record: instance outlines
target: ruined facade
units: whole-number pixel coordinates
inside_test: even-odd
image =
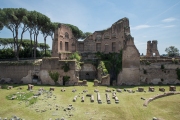
[[[111,27],[105,30],[100,31],[96,31],[91,35],[87,37],[84,41],[77,41],[74,37],[70,28],[67,26],[63,24],[59,24],[59,26],[57,30],[55,31],[53,44],[52,47],[52,57],[60,57],[63,59],[66,57],[62,57],[62,54],[66,54],[77,51],[80,53],[91,53],[102,52],[106,53],[113,52],[118,52],[122,49],[123,49],[126,42],[126,36],[129,35],[130,35],[130,31],[129,22],[128,18],[123,18],[114,23]]]
[[[126,33],[129,34],[130,34],[129,20],[127,18],[123,18],[114,23],[111,27],[105,30],[99,31],[95,31],[92,35],[88,36],[85,40],[77,43],[77,50],[81,53],[89,52],[93,53],[98,52],[102,52],[107,53],[112,52],[116,52],[116,53],[120,51],[124,46],[126,41],[125,36],[126,38]]]
[[[80,70],[75,60],[69,60],[69,55],[77,50],[83,56],[88,59],[96,60],[94,53],[99,52],[97,51],[106,53],[113,52],[118,53],[121,49],[123,53],[122,58],[122,71],[118,75],[115,85],[129,85],[152,84],[180,84],[180,81],[177,79],[176,68],[180,67],[179,65],[172,64],[172,60],[161,59],[160,57],[153,57],[153,53],[155,53],[155,56],[159,56],[159,53],[157,49],[157,41],[147,41],[147,57],[141,59],[141,63],[142,62],[146,63],[150,57],[151,59],[150,63],[154,65],[140,64],[140,54],[134,43],[134,39],[130,33],[129,21],[127,18],[123,18],[114,23],[111,27],[105,30],[100,31],[96,31],[91,35],[87,37],[84,41],[77,41],[74,37],[70,28],[65,25],[60,24],[58,28],[55,32],[54,37],[52,48],[52,58],[43,58],[41,64],[37,65],[8,65],[0,63],[0,77],[1,79],[10,81],[11,80],[18,83],[21,81],[24,83],[33,83],[33,79],[37,79],[43,84],[49,84],[54,85],[55,83],[49,75],[49,71],[59,72],[59,77],[57,83],[60,85],[65,85],[66,83],[63,77],[68,75],[70,78],[67,85],[79,85],[79,79],[98,79],[98,85],[110,85],[110,80],[111,76],[108,74],[103,77],[101,71],[97,70],[93,64],[89,63],[85,63],[81,66]],[[62,66],[68,62],[70,68],[68,72],[64,72]],[[165,69],[163,71],[160,67],[162,64],[165,65]],[[178,58],[178,63],[180,61]]]
[[[152,42],[150,41],[147,42],[147,48],[146,57],[151,57],[156,56],[156,57],[160,56],[159,53],[157,46],[157,40],[153,40]]]
[[[85,56],[87,52],[88,53],[88,57],[86,58],[90,59],[94,58],[93,53],[99,52],[108,53],[112,52],[119,53],[121,49],[122,51],[123,49],[123,67],[117,81],[117,84],[138,84],[139,82],[139,73],[140,57],[139,52],[134,44],[134,39],[131,35],[130,32],[129,19],[127,18],[123,18],[112,24],[113,25],[109,28],[105,30],[97,31],[96,31],[91,35],[90,35],[83,41],[77,41],[73,36],[71,29],[65,25],[61,24],[59,26],[55,33],[52,49],[52,56],[54,57],[58,57],[62,60],[63,59],[68,59],[69,55],[74,52],[77,51],[83,56]],[[94,78],[93,76],[97,75],[96,73],[95,75],[95,70],[88,71],[85,66],[81,68],[83,69],[79,71],[80,78]]]
[[[59,28],[55,30],[53,43],[52,44],[52,57],[59,57],[61,59],[68,59],[66,58],[70,55],[69,54],[76,51],[76,41],[72,33],[71,27],[70,29],[68,26],[67,26],[63,24],[59,24],[58,27]]]

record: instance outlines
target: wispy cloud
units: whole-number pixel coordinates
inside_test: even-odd
[[[153,27],[149,25],[139,25],[134,27],[130,28],[132,29],[137,30],[148,28]]]
[[[163,20],[161,21],[163,22],[171,22],[176,20],[176,18],[170,17],[171,18],[167,18]]]
[[[153,20],[154,19],[160,16],[168,11],[173,8],[180,3],[180,1],[177,2],[177,3],[171,6],[167,9],[165,10],[161,13],[154,17],[148,21],[147,20],[146,24]]]
[[[167,25],[169,26],[164,26],[164,28],[171,28],[176,26],[174,25]]]

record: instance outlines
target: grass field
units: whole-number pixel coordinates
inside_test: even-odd
[[[10,118],[14,115],[23,118],[27,120],[49,120],[49,118],[55,119],[64,117],[67,120],[126,120],[152,120],[153,116],[165,120],[180,120],[180,94],[166,97],[155,100],[149,103],[148,107],[144,107],[143,104],[145,101],[141,99],[141,97],[145,98],[149,98],[154,96],[158,94],[163,94],[163,92],[158,91],[159,86],[155,86],[155,92],[141,92],[130,93],[122,91],[122,93],[115,93],[119,99],[119,104],[116,104],[114,100],[111,93],[108,93],[111,100],[111,104],[107,104],[106,99],[105,93],[106,86],[94,87],[92,82],[88,82],[88,87],[81,86],[77,86],[63,87],[67,90],[64,92],[59,91],[63,88],[58,86],[53,86],[56,90],[52,92],[52,96],[49,98],[47,98],[48,94],[45,93],[38,97],[37,103],[30,105],[27,104],[26,100],[22,101],[17,100],[8,100],[7,96],[14,94],[18,92],[23,92],[28,93],[27,89],[27,85],[14,86],[14,88],[10,90],[4,89],[0,89],[0,118],[6,118],[4,117]],[[36,86],[35,84],[33,90],[35,94],[39,88],[43,88],[48,91],[51,86]],[[97,99],[97,93],[94,92],[94,88],[98,89],[102,100],[102,104],[98,104]],[[92,104],[90,101],[90,97],[86,97],[86,94],[94,94],[95,100]],[[139,87],[129,86],[121,86],[117,88],[122,88],[130,89],[135,90]],[[64,111],[69,105],[70,103],[73,107],[73,109]],[[75,95],[79,95],[79,96],[76,102],[72,101]],[[85,102],[81,102],[81,96],[85,96]],[[160,86],[163,87],[169,92],[169,86]],[[141,86],[147,91],[149,86]],[[180,92],[180,86],[176,86],[176,90]],[[116,87],[107,87],[111,90],[116,89]],[[89,91],[86,93],[83,92],[86,88]],[[78,90],[73,93],[72,91],[74,88]],[[21,87],[24,89],[20,90],[17,88]]]

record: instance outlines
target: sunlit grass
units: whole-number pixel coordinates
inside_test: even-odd
[[[44,88],[44,90],[49,91],[50,86],[37,86],[35,85],[32,92],[27,91],[27,85],[16,86],[10,90],[4,89],[0,89],[0,118],[9,117],[9,119],[12,115],[16,115],[22,118],[30,120],[47,120],[50,118],[61,118],[63,117],[67,119],[76,120],[90,120],[88,119],[97,120],[101,119],[106,120],[152,120],[153,117],[155,117],[167,120],[180,120],[180,95],[175,95],[162,98],[155,100],[149,104],[147,108],[143,106],[144,100],[140,99],[142,97],[146,99],[154,96],[158,94],[164,94],[158,91],[159,86],[155,86],[155,92],[148,92],[148,86],[143,86],[146,92],[138,92],[132,93],[124,92],[123,88],[135,90],[139,87],[137,86],[127,86],[113,87],[109,87],[109,89],[114,90],[117,88],[121,88],[123,93],[116,93],[119,100],[119,104],[116,104],[114,99],[112,99],[112,93],[108,93],[110,97],[111,104],[107,104],[106,99],[105,93],[106,86],[93,87],[93,82],[88,82],[88,87],[80,86],[54,86],[55,90],[56,91],[52,91],[52,96],[47,92],[38,97],[36,102],[30,105],[26,105],[25,101],[29,98],[31,98],[33,94],[37,92],[39,88]],[[16,97],[19,99],[11,100],[7,98],[11,98],[13,94],[17,94],[17,92],[23,92],[27,95],[23,101],[23,97]],[[99,90],[102,100],[102,104],[98,104],[97,99],[97,93],[93,92],[95,88]],[[90,102],[90,97],[86,97],[86,94],[88,93],[94,95],[94,103]],[[70,103],[75,109],[68,111],[64,111],[64,108],[67,108]],[[72,101],[75,95],[78,95],[77,101],[75,102]],[[81,102],[81,97],[85,95],[85,102]],[[167,92],[170,88],[167,86],[160,86],[165,88]],[[180,92],[180,86],[176,86],[176,90]],[[59,91],[63,88],[67,90],[64,92]],[[84,89],[88,90],[88,92],[83,94]],[[74,88],[78,90],[73,93],[72,91]],[[67,116],[67,114],[73,114],[73,116]],[[21,90],[17,89],[20,87],[24,89]],[[57,108],[58,105],[58,111]]]

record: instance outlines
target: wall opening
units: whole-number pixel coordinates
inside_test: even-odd
[[[62,41],[60,41],[60,50],[62,50]]]
[[[68,51],[68,42],[65,42],[65,51]]]
[[[37,75],[33,75],[32,78],[32,83],[37,83],[39,81],[39,77]]]

